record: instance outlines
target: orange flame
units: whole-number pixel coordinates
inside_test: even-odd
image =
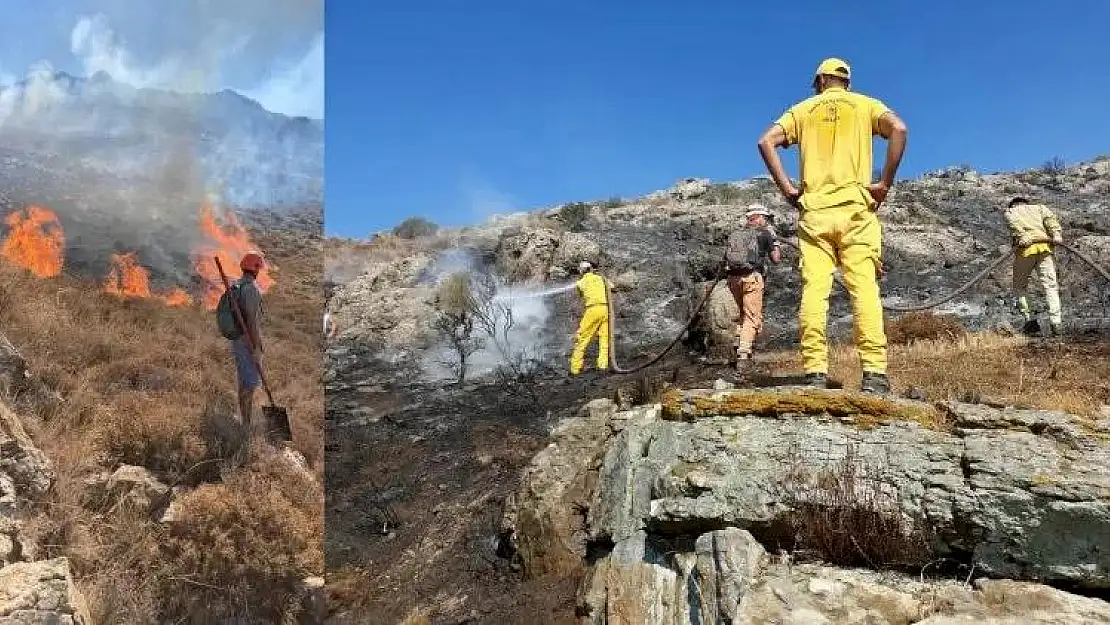
[[[223,225],[218,222],[211,205],[206,204],[201,208],[200,221],[200,229],[204,240],[194,248],[193,260],[194,268],[203,283],[203,303],[208,310],[214,310],[225,288],[214,260],[217,256],[230,282],[241,276],[239,261],[246,252],[257,249],[233,212],[227,210]],[[257,285],[264,294],[275,283],[269,272],[277,268],[267,261],[257,278]]]
[[[113,254],[111,258],[112,265],[103,289],[108,293],[124,297],[150,298],[151,294],[149,286],[149,272],[141,266],[135,253],[131,252],[122,254]]]
[[[11,231],[0,249],[0,256],[27,269],[39,277],[53,277],[60,274],[64,257],[64,234],[56,216],[51,210],[42,207],[31,205],[24,210],[10,213],[5,220]]]
[[[170,290],[167,294],[160,296],[168,306],[186,306],[192,303],[192,297],[181,288],[175,288]]]
[[[104,291],[122,297],[149,298],[153,297],[149,284],[149,271],[140,264],[137,255],[133,252],[119,254],[113,254],[111,258],[112,265],[104,286]],[[181,288],[175,288],[165,295],[154,296],[171,306],[182,306],[190,304],[192,300]]]

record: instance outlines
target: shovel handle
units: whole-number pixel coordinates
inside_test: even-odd
[[[255,357],[255,350],[252,337],[238,304],[237,298],[233,296],[229,296],[233,311],[240,326],[244,330],[243,336],[248,346],[251,355],[251,359],[258,373],[271,406],[275,405],[270,388],[263,372],[260,364]],[[231,285],[223,269],[219,257],[214,257],[215,263],[218,269],[226,291],[231,292]]]

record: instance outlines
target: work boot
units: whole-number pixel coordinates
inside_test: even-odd
[[[884,395],[890,394],[890,384],[887,375],[873,372],[864,372],[861,384],[861,392],[873,394]]]
[[[1055,337],[1059,337],[1063,336],[1063,332],[1062,323],[1050,321],[1049,336]]]
[[[804,385],[809,387],[827,389],[828,387],[828,382],[827,375],[823,373],[809,373],[805,375],[805,381]]]
[[[1040,326],[1038,321],[1034,318],[1026,321],[1022,328],[1022,333],[1028,336],[1033,336],[1039,334],[1041,330]]]

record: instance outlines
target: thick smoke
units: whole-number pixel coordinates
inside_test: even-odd
[[[551,305],[554,298],[573,289],[574,282],[544,287],[522,287],[508,284],[491,273],[475,255],[463,249],[451,249],[440,254],[423,278],[422,283],[428,286],[437,286],[453,274],[466,273],[476,285],[491,279],[495,290],[484,309],[494,321],[491,328],[478,324],[473,333],[483,346],[468,357],[467,379],[489,375],[499,368],[527,370],[550,357],[552,336],[548,325],[553,316]],[[451,364],[457,362],[458,356],[446,339],[442,338],[422,355],[422,365],[425,375],[434,380],[444,380],[456,377]]]
[[[111,252],[137,251],[141,262],[153,270],[154,283],[186,285],[191,272],[190,253],[198,236],[198,215],[202,205],[258,208],[322,204],[323,155],[322,122],[287,118],[274,112],[322,117],[323,87],[322,3],[317,0],[278,0],[220,3],[202,0],[145,4],[106,0],[83,3],[90,14],[74,18],[64,41],[78,71],[65,73],[56,68],[75,65],[64,56],[33,62],[18,81],[0,89],[0,207],[6,212],[34,203],[56,212],[67,236],[66,270],[104,275]],[[227,86],[249,94],[270,111],[237,94],[219,91]],[[13,65],[5,59],[0,64],[10,73]]]

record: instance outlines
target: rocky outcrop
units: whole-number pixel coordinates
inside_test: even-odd
[[[620,411],[607,400],[596,400],[554,431],[552,444],[534,459],[505,516],[507,546],[516,550],[527,573],[537,575],[596,560],[581,590],[579,603],[588,623],[750,623],[773,622],[838,623],[1093,623],[1110,618],[1110,604],[1070,594],[1031,582],[1054,583],[1101,592],[1110,586],[1110,474],[1110,439],[1089,421],[1068,414],[946,402],[937,405],[812,389],[668,391],[661,404]],[[973,589],[953,581],[920,582],[891,571],[927,569],[942,561],[984,577]],[[776,562],[767,553],[794,553],[805,565]],[[884,573],[831,566],[880,568]],[[1023,607],[1038,610],[1025,621]]]
[[[578,599],[583,623],[684,625],[695,623],[796,623],[832,625],[1093,625],[1110,622],[1110,602],[1067,593],[1038,583],[977,578],[972,586],[955,580],[922,581],[908,575],[831,567],[810,563],[796,564],[769,555],[748,531],[731,528],[699,535],[693,550],[673,555],[674,567],[613,556],[604,558],[591,570]]]
[[[64,557],[36,562],[13,564],[0,569],[0,625],[93,625],[84,601],[74,584],[68,560]]]
[[[0,402],[0,566],[29,559],[33,554],[33,546],[21,536],[21,514],[28,502],[43,495],[49,487],[53,478],[53,469],[48,459],[32,442],[17,415],[4,404]]]
[[[68,561],[64,558],[31,562],[36,556],[34,545],[21,535],[22,520],[31,503],[44,496],[54,480],[54,472],[50,461],[34,444],[17,415],[4,404],[0,402],[0,625],[92,625],[82,597],[74,585]]]
[[[0,402],[0,519],[14,520],[26,503],[40,498],[49,488],[53,479],[53,469],[49,460],[33,443],[19,418],[8,406]]]
[[[150,471],[140,466],[122,465],[112,472],[106,472],[91,476],[86,479],[86,495],[91,506],[102,507],[128,506],[145,514],[153,514],[167,505],[171,495],[170,488],[157,479]]]

